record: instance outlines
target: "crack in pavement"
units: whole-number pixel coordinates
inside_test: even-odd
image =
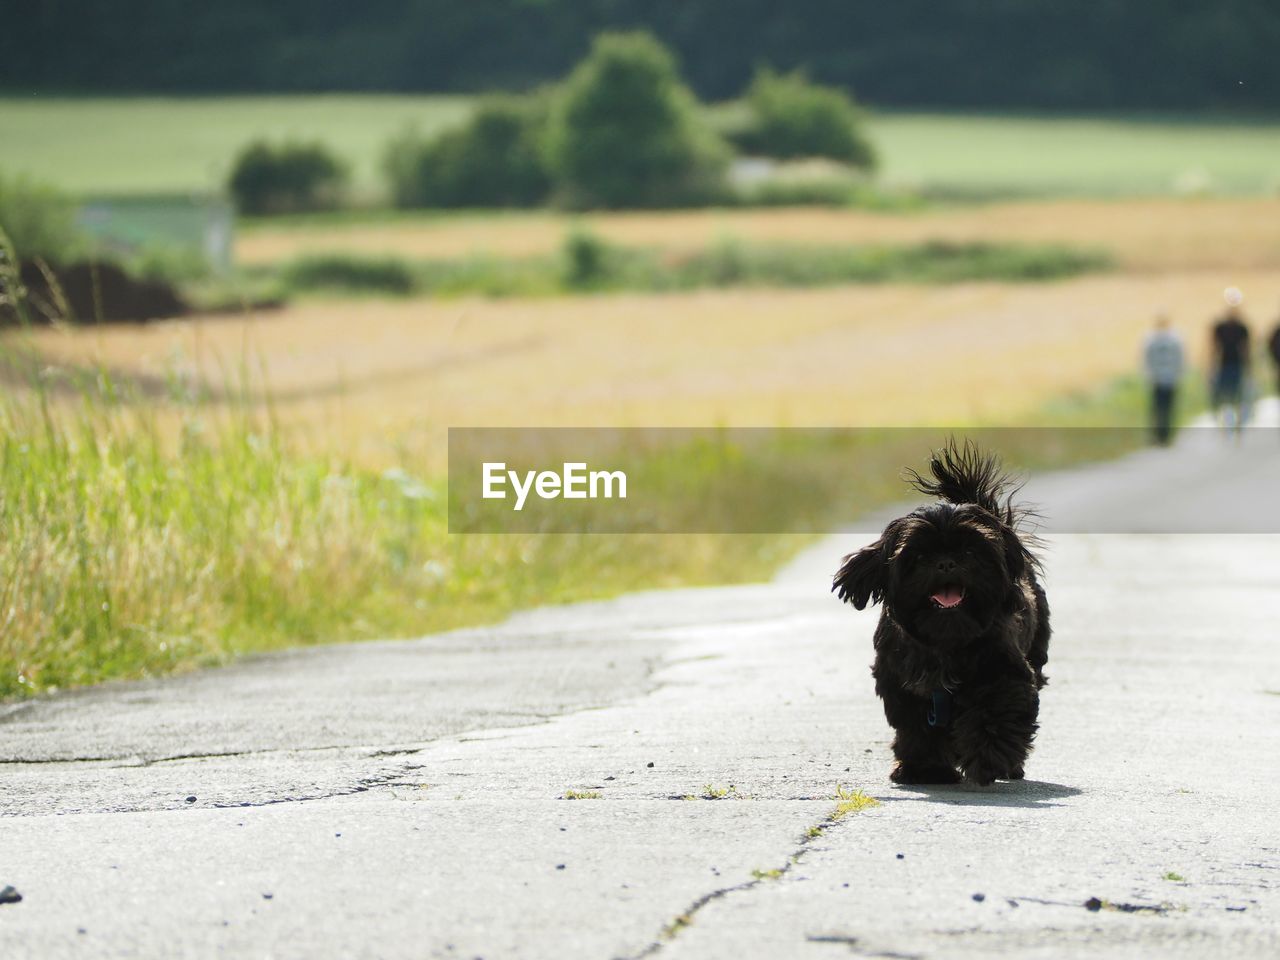
[[[130,755],[80,756],[72,757],[0,758],[0,765],[39,765],[110,764],[117,768],[143,768],[155,765],[182,761],[291,754],[318,753],[345,750],[358,751],[372,749],[372,745],[362,744],[349,745],[338,744],[305,747],[271,748],[240,750],[197,752],[150,757]],[[423,748],[419,746],[411,749],[373,752],[370,757],[397,755],[403,753],[417,752]]]
[[[864,957],[877,958],[881,960],[922,960],[923,954],[890,951],[879,951],[869,952],[859,949],[859,941],[857,937],[841,934],[835,934],[819,935],[809,934],[805,936],[807,942],[843,945],[848,946],[850,950]]]
[[[668,685],[652,678],[665,664],[664,659],[655,657],[645,660],[647,685],[641,692],[612,703],[587,703],[555,713],[526,711],[512,711],[503,715],[516,720],[516,724],[500,727],[478,727],[450,735],[408,744],[332,744],[304,747],[268,747],[259,749],[193,752],[153,757],[114,755],[68,757],[2,758],[0,764],[11,768],[32,767],[103,767],[114,770],[139,770],[181,762],[333,753],[338,754],[364,754],[352,762],[414,756],[450,743],[458,745],[509,739],[524,732],[582,714],[604,711],[624,703],[644,701]],[[263,799],[237,800],[232,799],[212,800],[200,804],[198,809],[227,809],[265,807],[291,803],[303,803],[362,794],[379,787],[416,786],[421,784],[401,780],[406,774],[422,768],[422,764],[403,764],[393,771],[357,779],[353,783],[347,776],[331,787],[313,792],[295,793]],[[136,813],[158,810],[194,809],[185,801],[175,801],[171,794],[108,809],[96,808],[97,813]],[[44,816],[50,811],[0,813],[0,817]],[[58,813],[79,813],[92,811],[72,808]]]
[[[1140,904],[1108,901],[1094,896],[1080,902],[1076,902],[1029,897],[1014,896],[1007,899],[1010,904],[1027,903],[1067,907],[1075,909],[1082,908],[1091,912],[1106,910],[1125,913],[1150,913],[1162,916],[1177,908],[1171,903],[1149,904]]]
[[[212,802],[204,805],[204,809],[220,809],[265,807],[288,803],[302,803],[363,794],[380,787],[419,786],[417,783],[401,782],[400,778],[414,770],[422,769],[422,765],[404,765],[394,772],[378,776],[362,778],[349,788],[332,790],[327,792],[300,796],[289,796],[257,801],[225,802]]]
[[[656,955],[685,928],[692,924],[697,914],[711,904],[733,894],[745,892],[781,879],[798,866],[807,852],[813,848],[813,842],[825,835],[827,831],[842,824],[847,814],[840,812],[838,805],[829,815],[810,828],[800,839],[797,846],[788,854],[783,866],[767,871],[756,871],[752,878],[743,882],[714,890],[697,898],[683,911],[665,925],[657,938],[637,953],[618,958],[618,960],[639,960]]]

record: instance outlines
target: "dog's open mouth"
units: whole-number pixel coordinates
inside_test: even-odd
[[[964,598],[964,590],[957,586],[947,586],[933,593],[930,598],[936,608],[951,609],[959,606]]]

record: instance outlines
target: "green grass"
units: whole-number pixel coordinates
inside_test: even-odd
[[[601,799],[602,795],[599,791],[583,790],[567,789],[561,797],[566,800],[588,800]]]
[[[254,138],[321,140],[352,164],[353,186],[360,193],[381,189],[380,160],[387,141],[412,123],[426,134],[463,120],[470,110],[469,98],[441,96],[337,95],[167,98],[151,97],[68,98],[41,96],[0,98],[0,171],[25,171],[60,188],[81,195],[142,195],[219,189],[225,181],[237,151]]]
[[[1209,192],[1229,194],[1274,194],[1280,187],[1280,121],[1239,122],[1186,119],[1107,117],[1055,118],[920,114],[877,116],[871,131],[882,157],[884,180],[917,188],[936,197],[979,198],[1014,195],[1121,196]]]
[[[180,439],[174,444],[144,405],[110,397],[116,388],[108,381],[11,388],[33,367],[12,357],[0,411],[0,600],[0,699],[116,678],[135,678],[224,662],[240,653],[318,642],[409,635],[494,620],[518,608],[616,594],[637,586],[759,579],[785,559],[805,538],[737,537],[731,550],[707,537],[629,536],[448,535],[444,481],[403,470],[371,475],[334,458],[299,455],[271,423],[242,415],[218,416],[193,402],[183,410]],[[71,412],[64,410],[63,389],[83,397]]]
[[[274,269],[252,270],[246,275],[260,282],[274,280],[283,295],[433,295],[534,296],[627,290],[668,291],[754,286],[805,288],[851,283],[950,283],[981,280],[1019,282],[1047,281],[1108,269],[1113,263],[1106,252],[1051,245],[930,242],[903,246],[806,246],[741,242],[728,238],[699,252],[673,258],[645,249],[614,246],[580,232],[571,235],[560,257],[503,258],[486,255],[449,260],[415,262],[398,257],[365,257],[343,253],[305,255]],[[589,251],[586,261],[572,251]]]
[[[152,412],[158,405],[135,401],[104,375],[78,383],[43,380],[40,364],[9,349],[4,371],[8,384],[0,401],[0,526],[0,699],[114,679],[143,677],[226,662],[238,654],[310,643],[410,635],[495,620],[518,608],[617,594],[636,587],[761,579],[807,538],[626,536],[448,535],[444,479],[398,470],[377,474],[354,468],[340,458],[300,455],[271,421],[236,413],[219,416],[192,399],[173,398],[182,420],[176,443]]]
[[[450,96],[314,95],[169,99],[152,97],[74,98],[37,96],[0,98],[0,171],[28,173],[80,195],[130,195],[211,190],[223,184],[236,151],[255,137],[320,139],[352,163],[356,192],[367,195],[381,189],[379,162],[387,141],[412,122],[426,134],[462,120],[470,108],[470,98]],[[1280,184],[1280,121],[1215,122],[1211,119],[1100,117],[1068,118],[880,113],[871,118],[870,134],[881,156],[881,178],[889,184],[907,184],[935,196],[1072,195],[1104,196],[1166,194],[1203,188],[1230,194],[1274,193]],[[711,107],[712,116],[732,116],[737,106]]]

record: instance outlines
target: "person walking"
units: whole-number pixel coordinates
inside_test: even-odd
[[[1171,328],[1169,316],[1163,312],[1156,316],[1155,328],[1146,338],[1143,349],[1143,360],[1146,374],[1151,390],[1151,417],[1153,438],[1157,445],[1168,446],[1173,438],[1173,419],[1177,390],[1184,370],[1184,351],[1181,337]]]
[[[1268,351],[1273,362],[1275,369],[1277,380],[1277,393],[1280,394],[1280,321],[1278,321],[1276,326],[1272,333],[1268,343]]]
[[[1230,298],[1227,312],[1212,328],[1210,357],[1212,376],[1212,400],[1215,411],[1225,426],[1238,432],[1242,427],[1246,415],[1245,392],[1250,360],[1250,332],[1240,315],[1239,298]]]

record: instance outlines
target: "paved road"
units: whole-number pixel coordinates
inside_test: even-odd
[[[20,706],[0,717],[0,887],[11,883],[25,899],[0,907],[0,957],[618,957],[1071,956],[1280,956],[1280,535],[1075,533],[1052,536],[1047,567],[1055,630],[1040,738],[1024,782],[981,788],[897,788],[887,782],[889,734],[867,672],[874,615],[838,605],[825,590],[835,559],[867,536],[848,533],[817,544],[769,585],[657,593],[522,615],[499,627],[402,642],[326,648],[252,659],[230,669],[155,683],[113,686]],[[1147,530],[1135,509],[1157,476],[1199,477],[1179,486],[1179,502],[1208,508],[1246,472],[1275,470],[1280,454],[1259,437],[1229,452],[1231,471],[1207,471],[1203,436],[1178,448],[1035,483],[1028,491],[1070,528]],[[863,790],[880,804],[831,821],[836,786]],[[559,799],[569,789],[599,794],[599,799]]]

